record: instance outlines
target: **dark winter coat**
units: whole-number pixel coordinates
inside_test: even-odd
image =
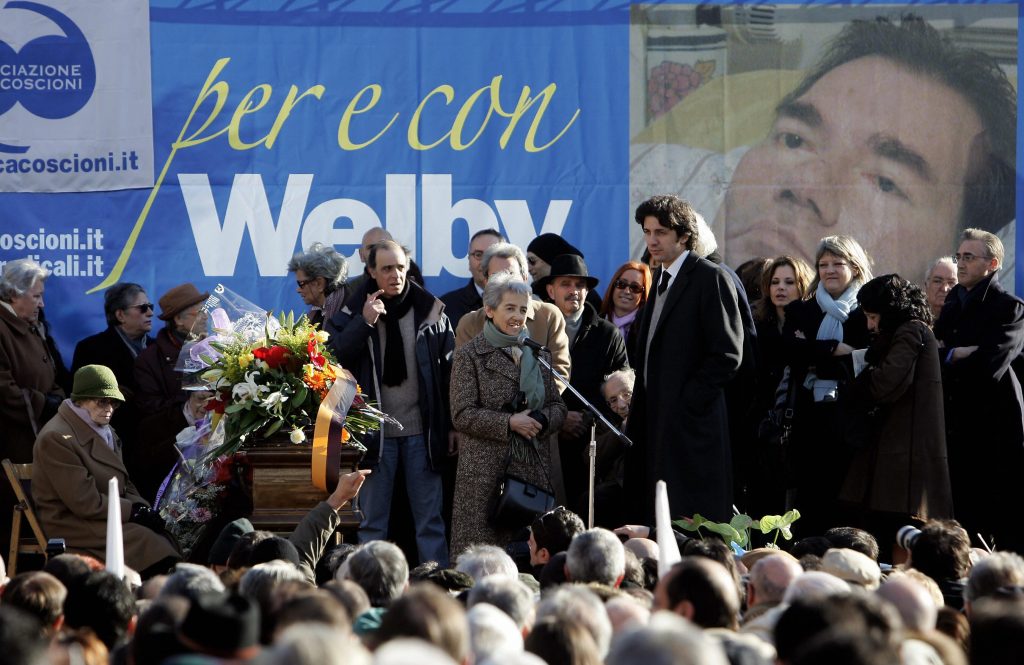
[[[476,288],[474,281],[470,279],[466,285],[442,295],[439,299],[445,304],[445,313],[448,317],[454,330],[458,328],[458,323],[464,315],[483,307],[482,299]]]
[[[423,430],[432,469],[440,470],[447,459],[448,437],[451,426],[448,399],[452,357],[454,350],[454,332],[448,318],[444,313],[444,304],[410,279],[408,297],[414,300],[411,309],[416,330],[415,352],[419,385],[419,404]],[[325,330],[330,334],[329,345],[342,365],[352,373],[369,399],[379,403],[380,386],[383,370],[380,337],[376,326],[370,326],[362,316],[362,308],[366,301],[366,288],[354,293],[339,313],[326,323]],[[371,464],[378,462],[384,433],[383,427],[377,434],[362,441],[368,450],[364,459],[364,463]]]
[[[729,520],[732,500],[732,471],[728,417],[724,389],[741,366],[744,333],[737,295],[732,279],[715,265],[691,253],[685,259],[672,284],[662,297],[667,298],[651,341],[646,367],[643,361],[657,295],[655,291],[645,306],[641,323],[637,373],[627,432],[635,445],[626,455],[626,495],[632,502],[631,517],[652,524],[655,481],[664,480],[667,484],[671,516],[676,517],[697,513],[714,520]],[[660,283],[659,270],[652,283]]]
[[[908,321],[897,328],[882,349],[873,348],[868,354],[869,366],[854,380],[851,397],[879,408],[877,439],[856,453],[839,498],[870,511],[902,514],[920,520],[952,517],[953,509],[946,449],[941,375],[937,343],[929,327],[921,321]]]

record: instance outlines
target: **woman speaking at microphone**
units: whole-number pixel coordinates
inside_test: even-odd
[[[482,299],[487,319],[482,332],[454,353],[451,387],[452,426],[462,434],[455,489],[450,551],[455,559],[469,544],[505,545],[516,537],[516,530],[493,525],[490,518],[498,487],[507,469],[508,473],[550,492],[549,469],[549,449],[567,412],[550,372],[541,366],[534,353],[548,354],[523,345],[531,286],[505,273],[490,276]]]

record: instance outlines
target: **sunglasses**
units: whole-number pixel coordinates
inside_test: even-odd
[[[121,406],[121,402],[115,399],[107,398],[94,398],[94,400],[98,406],[105,408],[109,407],[115,410]]]
[[[138,309],[141,313],[145,313],[153,311],[155,306],[153,303],[141,303],[143,304],[133,305],[128,307],[127,309]]]
[[[619,290],[626,289],[630,291],[633,295],[638,295],[642,293],[643,289],[642,285],[625,281],[625,280],[620,279],[615,281],[614,288]]]
[[[314,277],[303,280],[296,280],[296,285],[297,283],[298,288],[302,289],[307,285],[315,281],[318,278]]]

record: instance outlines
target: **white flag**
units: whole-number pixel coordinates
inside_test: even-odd
[[[656,485],[655,509],[656,513],[656,535],[659,552],[658,572],[660,578],[664,577],[675,564],[681,560],[681,555],[672,528],[666,483],[659,480]]]
[[[120,504],[120,499],[117,478],[110,478],[108,485],[108,504],[106,546],[106,570],[116,575],[119,579],[123,579],[125,574],[124,551]]]

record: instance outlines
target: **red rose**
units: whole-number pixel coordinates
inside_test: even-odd
[[[253,350],[253,354],[256,358],[264,361],[271,369],[275,369],[281,366],[287,362],[289,354],[289,349],[276,345],[268,348],[264,347],[257,348]]]

